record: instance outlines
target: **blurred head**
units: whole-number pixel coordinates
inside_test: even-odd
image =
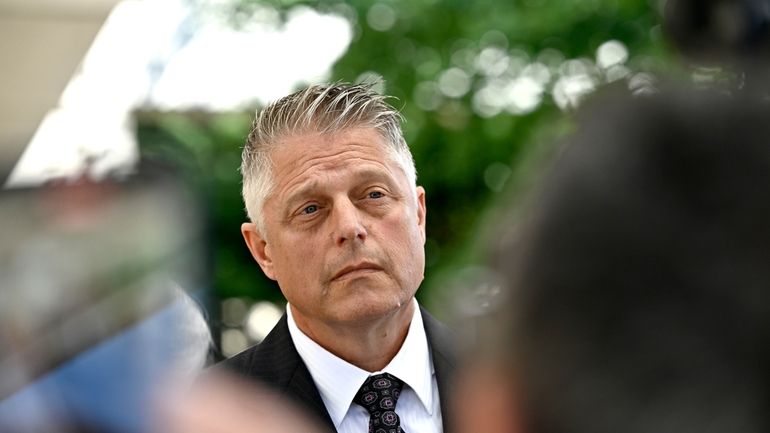
[[[663,9],[664,19],[664,29],[670,40],[679,51],[691,60],[713,64],[751,61],[766,63],[770,52],[770,3],[766,0],[667,0]]]
[[[722,97],[665,94],[645,100],[601,99],[589,109],[579,130],[548,175],[528,217],[499,252],[497,266],[507,281],[509,299],[502,306],[487,337],[508,371],[514,371],[508,386],[520,400],[521,417],[513,424],[526,433],[597,432],[673,432],[768,431],[770,314],[770,145],[768,106]]]
[[[346,129],[362,127],[373,128],[383,139],[383,150],[401,167],[412,185],[416,185],[416,172],[412,156],[402,133],[400,113],[386,102],[387,97],[374,91],[371,84],[354,85],[341,83],[326,85],[314,85],[275,101],[257,113],[243,150],[241,169],[243,180],[242,193],[249,219],[261,230],[265,229],[262,213],[264,203],[274,186],[271,152],[283,139],[310,133],[330,134]]]

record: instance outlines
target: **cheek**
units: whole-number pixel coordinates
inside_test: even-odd
[[[383,226],[385,230],[383,238],[387,249],[390,253],[390,259],[399,264],[404,272],[412,270],[418,273],[422,274],[424,266],[424,244],[421,230],[417,224],[410,226],[406,226],[403,219],[389,221]]]
[[[305,279],[305,276],[311,274],[316,267],[316,263],[319,259],[318,249],[311,246],[313,241],[296,239],[283,239],[280,243],[276,243],[273,248],[275,260],[275,268],[280,281],[296,281]]]
[[[392,228],[394,234],[394,238],[399,238],[399,242],[407,255],[412,258],[423,256],[424,250],[424,236],[420,227],[415,223],[408,224],[401,221],[400,224],[394,224]]]

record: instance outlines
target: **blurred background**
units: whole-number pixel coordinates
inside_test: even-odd
[[[245,215],[239,194],[239,152],[256,108],[315,81],[341,80],[353,82],[381,80],[381,91],[397,98],[391,101],[405,116],[404,132],[416,160],[419,182],[427,189],[428,213],[427,270],[418,298],[445,320],[458,308],[458,291],[485,279],[482,270],[475,265],[484,247],[483,232],[505,191],[526,186],[537,166],[553,152],[551,144],[571,130],[570,115],[586,96],[609,83],[618,83],[639,94],[653,90],[656,74],[672,62],[661,36],[657,3],[646,0],[584,0],[468,1],[450,0],[314,2],[229,0],[185,3],[184,13],[163,57],[154,64],[155,81],[146,99],[135,112],[136,138],[141,154],[171,159],[183,165],[191,180],[204,193],[213,225],[214,290],[220,302],[214,328],[225,357],[262,338],[279,316],[284,302],[274,283],[264,277],[244,246],[238,228]],[[476,309],[479,303],[463,297],[459,303],[462,309]],[[481,286],[477,295],[483,299],[491,289]]]
[[[244,217],[239,192],[238,156],[254,110],[271,100],[312,82],[382,80],[382,91],[398,98],[392,102],[406,115],[405,133],[417,163],[419,182],[427,189],[429,212],[426,279],[418,298],[444,318],[455,308],[456,289],[483,280],[474,264],[484,243],[478,239],[503,190],[526,186],[536,166],[552,152],[551,143],[571,130],[570,114],[586,96],[608,83],[619,82],[636,93],[653,92],[656,74],[671,61],[662,39],[656,5],[643,1],[555,1],[487,2],[446,1],[276,2],[228,1],[179,5],[182,14],[164,52],[147,66],[151,78],[147,96],[134,111],[136,141],[140,154],[176,161],[205,196],[213,225],[213,288],[222,308],[213,311],[215,332],[226,357],[263,337],[279,314],[282,298],[275,285],[263,276],[244,247],[237,227]]]
[[[675,62],[663,39],[660,22],[661,2],[650,0],[526,0],[505,2],[448,0],[319,1],[191,0],[3,0],[0,54],[3,58],[2,175],[6,188],[38,186],[51,181],[86,177],[93,181],[131,176],[144,159],[171,165],[181,180],[199,193],[207,224],[207,250],[211,274],[207,308],[215,342],[226,357],[261,339],[279,316],[284,302],[276,286],[262,275],[244,246],[238,227],[245,217],[240,196],[239,154],[254,111],[268,102],[311,83],[323,81],[377,81],[406,118],[405,133],[417,163],[419,181],[428,191],[427,277],[417,297],[442,318],[458,307],[456,289],[484,280],[475,264],[483,250],[485,227],[502,203],[499,199],[504,191],[523,189],[572,127],[571,114],[587,96],[612,82],[637,94],[654,91],[657,75],[686,70]],[[707,67],[688,70],[696,80],[715,80],[719,72]],[[478,303],[462,298],[460,308],[476,308]]]
[[[635,96],[655,92],[658,77],[673,74],[701,84],[723,80],[727,71],[706,63],[697,66],[680,64],[663,38],[660,17],[665,0],[383,0],[379,1],[219,0],[0,0],[0,180],[3,184],[2,306],[32,320],[4,337],[3,373],[22,370],[0,395],[0,412],[29,383],[38,384],[100,347],[129,335],[156,335],[168,326],[142,331],[152,321],[181,304],[201,306],[213,340],[209,361],[232,355],[263,338],[283,311],[284,301],[276,285],[264,277],[243,243],[239,228],[246,217],[240,197],[240,151],[255,111],[269,102],[311,83],[330,81],[376,81],[406,118],[404,127],[428,201],[427,270],[417,298],[441,318],[450,319],[450,313],[480,314],[495,295],[481,262],[495,216],[529,186],[574,126],[573,113],[589,95],[606,86],[622,87]],[[115,279],[69,274],[66,286],[55,270],[85,268],[126,276],[121,260],[132,260],[133,272],[157,277],[141,291],[134,278]],[[30,347],[68,316],[83,319],[58,338],[72,343],[56,350]],[[143,340],[144,350],[175,351],[166,340]],[[66,207],[81,215],[62,224],[57,215]],[[152,382],[156,369],[148,360],[141,376]],[[83,249],[71,248],[73,229],[81,234]],[[80,299],[82,310],[62,304],[61,299]],[[200,336],[200,330],[179,329],[180,335]],[[137,431],[117,420],[117,431]],[[46,358],[39,366],[28,367],[29,359]],[[42,239],[44,254],[29,249]],[[101,329],[84,339],[75,338],[93,328]],[[61,208],[46,208],[53,195]],[[112,297],[119,288],[132,295]],[[156,263],[151,271],[140,263]]]

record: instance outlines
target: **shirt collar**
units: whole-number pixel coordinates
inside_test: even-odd
[[[290,335],[299,354],[305,363],[319,390],[334,425],[338,429],[348,411],[357,391],[368,376],[384,372],[392,374],[400,379],[413,389],[427,412],[432,415],[433,409],[433,401],[432,384],[434,371],[430,356],[429,348],[418,303],[413,298],[414,312],[406,338],[399,351],[382,371],[370,373],[332,354],[312,340],[297,327],[291,312],[291,308],[287,303],[287,316]]]

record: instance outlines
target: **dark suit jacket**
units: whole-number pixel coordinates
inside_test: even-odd
[[[328,413],[318,390],[305,364],[299,355],[290,336],[285,313],[268,336],[260,343],[218,364],[217,368],[222,368],[227,371],[267,385],[306,409],[331,431],[335,431],[333,423]],[[450,330],[421,308],[421,312],[435,370],[439,392],[445,433],[451,433],[447,406],[452,388],[452,377],[455,369],[456,353],[454,349],[454,338]]]

